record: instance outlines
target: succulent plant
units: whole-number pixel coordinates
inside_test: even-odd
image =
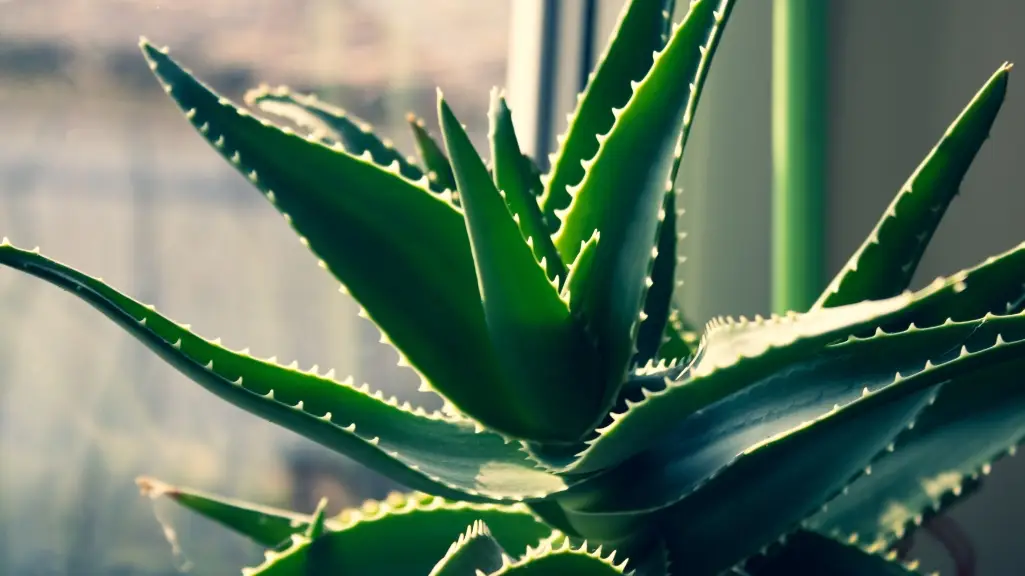
[[[248,111],[210,90],[166,53],[143,40],[142,51],[160,82],[203,137],[276,207],[325,269],[343,285],[428,391],[445,399],[445,410],[431,413],[346,380],[228,349],[79,271],[4,241],[0,262],[69,291],[100,311],[194,381],[228,402],[379,470],[412,491],[330,517],[282,511],[142,479],[150,496],[164,495],[268,547],[265,563],[244,574],[604,575],[632,572],[643,575],[914,574],[916,567],[892,560],[894,544],[952,502],[1025,436],[1025,284],[1025,244],[915,291],[907,290],[916,266],[1003,102],[1010,64],[998,68],[904,185],[861,247],[810,309],[767,318],[717,318],[698,331],[687,323],[674,295],[677,258],[676,177],[701,90],[734,0],[694,0],[681,24],[671,25],[672,1],[629,1],[545,173],[521,152],[503,93],[491,92],[490,163],[485,163],[439,91],[440,143],[411,116],[422,163],[404,156],[363,122],[310,96],[264,87],[247,94]],[[256,111],[298,124],[299,131],[256,116]]]

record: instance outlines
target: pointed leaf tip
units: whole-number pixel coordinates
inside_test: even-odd
[[[563,479],[537,469],[535,463],[506,438],[492,432],[477,432],[472,421],[401,408],[396,402],[370,390],[248,356],[216,344],[94,278],[35,253],[9,246],[0,248],[0,264],[30,274],[68,292],[86,302],[156,353],[160,358],[210,392],[252,414],[279,425],[345,455],[412,488],[460,500],[509,502],[537,498],[568,487]],[[402,432],[417,429],[416,435]]]
[[[452,110],[444,100],[439,100],[439,119],[464,210],[463,214],[475,262],[478,282],[489,333],[507,378],[490,384],[493,390],[506,388],[506,409],[534,419],[535,425],[553,440],[576,441],[601,417],[601,404],[591,388],[594,381],[589,370],[589,347],[580,328],[523,236],[510,207],[518,206],[522,211],[521,225],[530,215],[526,209],[534,199],[516,175],[521,175],[522,157],[515,142],[504,138],[497,142],[495,168],[499,181],[510,185],[503,197]],[[540,213],[534,206],[535,228],[541,233]],[[491,104],[499,104],[496,91]],[[504,125],[496,127],[507,137]]]
[[[664,201],[690,130],[690,117],[696,105],[708,70],[707,64],[724,31],[726,19],[735,3],[729,0],[699,0],[693,3],[686,19],[634,89],[624,97],[625,105],[613,114],[605,138],[586,162],[587,166],[563,219],[562,228],[552,237],[565,261],[574,260],[581,245],[597,228],[604,238],[597,246],[582,299],[586,319],[597,343],[604,402],[613,403],[635,354],[638,320],[643,307],[654,260],[652,248],[657,245]],[[659,2],[631,2],[629,10],[640,10],[642,5],[653,11],[650,24],[659,32],[663,24]],[[651,336],[652,346],[659,341],[661,327]]]
[[[868,236],[817,300],[813,308],[833,307],[865,300],[885,298],[899,293],[907,288],[933,236],[954,197],[960,192],[962,182],[988,137],[1005,98],[1009,67],[1005,63],[987,80],[947,128],[933,148],[901,187]]]
[[[487,332],[470,245],[462,214],[446,199],[386,168],[323,144],[292,133],[242,110],[206,86],[170,57],[148,51],[153,70],[195,128],[282,213],[328,271],[339,280],[377,326],[438,394],[442,395],[460,410],[488,427],[514,437],[535,439],[540,433],[496,396],[496,390],[478,384],[504,379]]]

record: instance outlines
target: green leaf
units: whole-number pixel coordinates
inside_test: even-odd
[[[929,242],[950,203],[957,194],[963,179],[989,132],[1004,99],[1010,64],[1005,63],[992,76],[947,130],[939,142],[906,182],[866,240],[820,297],[812,308],[831,307],[865,300],[889,297],[906,289]]]
[[[950,280],[945,283],[930,286],[915,294],[907,294],[880,301],[870,301],[833,309],[821,309],[801,315],[795,314],[752,321],[715,320],[709,324],[702,345],[684,374],[655,383],[656,387],[644,390],[642,399],[621,411],[614,411],[574,458],[540,457],[551,469],[564,473],[581,473],[592,472],[615,465],[650,445],[682,419],[799,362],[809,360],[830,343],[888,321],[895,321],[909,314],[931,298],[956,288],[957,280]]]
[[[245,103],[262,111],[289,120],[312,132],[311,136],[331,144],[338,143],[349,153],[356,156],[368,154],[374,163],[386,167],[396,163],[399,174],[416,182],[425,177],[424,172],[395,148],[392,142],[378,138],[369,124],[339,108],[323,102],[313,95],[293,93],[286,87],[271,88],[264,85],[245,93],[244,98]],[[445,189],[431,182],[431,189],[439,193]]]
[[[718,13],[712,0],[694,2],[684,23],[674,33],[667,47],[657,55],[650,71],[636,87],[627,105],[615,113],[616,119],[592,159],[585,163],[586,174],[553,241],[566,262],[574,259],[583,242],[597,230],[602,234],[583,296],[585,316],[598,344],[603,402],[608,406],[615,398],[635,354],[639,321],[649,283],[664,197],[672,189],[671,170],[688,133],[694,104],[707,69],[707,58],[719,39],[733,2],[721,0]]]
[[[744,569],[749,576],[793,576],[802,574],[813,575],[844,576],[912,576],[922,574],[915,569],[914,563],[906,564],[864,551],[856,547],[827,538],[808,531],[799,531],[787,537],[785,544],[778,550],[766,556],[754,559]]]
[[[428,576],[476,576],[481,573],[487,574],[501,569],[507,558],[506,554],[482,521],[477,520],[453,543],[443,558],[434,567]]]
[[[630,0],[625,4],[609,42],[590,77],[585,91],[581,94],[566,131],[559,139],[561,143],[552,162],[552,166],[541,200],[544,214],[553,232],[559,227],[557,212],[569,206],[571,198],[569,189],[579,184],[585,175],[582,163],[594,157],[599,148],[599,137],[607,133],[614,123],[614,111],[624,106],[633,94],[631,83],[644,77],[652,65],[654,52],[660,49],[663,44],[661,36],[666,24],[662,3],[648,0]],[[565,262],[573,261],[575,254],[564,255]],[[578,243],[587,239],[582,237],[574,241]]]
[[[481,307],[472,255],[461,213],[442,196],[428,192],[425,179],[418,184],[366,160],[301,137],[252,116],[215,94],[160,50],[142,40],[141,47],[157,77],[202,135],[273,203],[328,270],[339,279],[364,309],[364,313],[401,352],[401,360],[421,374],[425,385],[447,399],[455,408],[493,429],[520,437],[534,437],[538,433],[514,411],[515,397],[502,397],[503,389],[481,384],[501,381],[505,377],[498,364]]]
[[[923,370],[927,361],[940,361],[957,352],[965,341],[979,330],[980,320],[927,330],[914,329],[898,334],[889,334],[865,340],[854,340],[828,348],[801,362],[789,363],[766,377],[755,380],[740,392],[726,397],[695,413],[677,419],[658,440],[621,465],[585,481],[556,497],[560,502],[577,510],[611,512],[654,511],[672,504],[689,495],[731,463],[736,456],[765,439],[799,427],[803,423],[830,413],[837,406],[845,406],[893,382],[897,374],[908,377]],[[661,375],[674,373],[671,368],[644,376],[641,370],[624,389],[623,407],[643,402],[646,393],[656,390]]]
[[[925,389],[975,371],[1011,361],[1019,361],[1025,344],[1025,316],[991,319],[986,327],[980,322],[960,352],[953,348],[940,364],[927,363],[923,369],[826,416],[744,452],[734,464],[715,476],[702,487],[663,514],[667,522],[662,531],[672,549],[689,552],[688,565],[694,575],[712,574],[769,543],[837,494],[847,484],[858,463],[871,464],[863,473],[874,476],[873,449],[881,451],[904,426],[896,426],[904,420],[902,404],[912,413],[923,414],[913,405]],[[745,518],[745,530],[739,535],[732,524],[723,520],[741,516]],[[1017,340],[1007,344],[994,334],[1014,334]],[[605,515],[603,527],[617,520]],[[695,558],[694,550],[703,551]]]
[[[571,575],[602,576],[619,576],[625,574],[626,558],[617,564],[614,550],[606,557],[601,547],[592,550],[585,542],[578,549],[572,546],[569,539],[557,534],[542,542],[538,548],[528,550],[527,554],[510,563],[506,563],[502,569],[492,572],[487,576],[567,576]]]
[[[479,521],[486,523],[492,537],[502,549],[519,555],[551,533],[550,528],[536,520],[524,506],[504,507],[484,507],[433,499],[409,500],[398,506],[372,503],[361,510],[350,512],[337,530],[327,533],[306,548],[304,554],[308,565],[317,574],[373,574],[383,576],[417,574],[428,574],[465,530],[467,526]]]
[[[906,319],[919,327],[935,326],[950,320],[960,321],[982,317],[989,313],[1003,315],[1019,311],[1025,296],[1025,241],[1013,249],[987,259],[976,266],[961,271],[949,277],[958,282],[956,289],[938,294],[920,307]],[[895,329],[892,325],[883,329]]]
[[[512,116],[503,96],[496,89],[492,91],[489,115],[491,127],[489,136],[490,140],[495,184],[502,193],[509,211],[517,222],[523,237],[530,245],[537,261],[546,263],[545,269],[548,278],[557,282],[566,279],[566,268],[552,241],[545,221],[533,192],[539,184],[519,146],[512,120]]]
[[[917,370],[926,359],[936,361],[938,352],[956,350],[970,334],[974,339],[996,337],[995,328],[1006,328],[1008,321],[985,315],[992,309],[1008,310],[1007,299],[1021,292],[1020,279],[1025,271],[1025,243],[1018,248],[947,278],[938,280],[911,306],[882,323],[888,332],[902,332],[873,339],[880,347],[850,359],[851,365],[825,365],[806,376],[799,375],[806,369],[796,356],[781,365],[786,367],[785,378],[797,367],[799,378],[812,378],[802,389],[817,389],[815,379],[864,382],[856,388],[880,383],[897,372],[907,375],[909,370]],[[735,390],[738,383],[745,386],[741,400],[765,409],[777,403],[782,411],[789,405],[803,405],[797,399],[786,396],[787,386],[760,391],[759,387],[780,377],[774,372],[765,381],[753,376],[739,376],[731,383],[722,375],[723,379],[671,382],[667,387],[680,386],[684,388],[679,394],[701,393],[701,387],[711,390],[712,383],[719,382],[716,392]],[[721,411],[735,408],[729,398],[716,395],[710,409],[702,410],[701,418],[708,419],[680,440],[668,443],[680,450],[687,446],[705,448],[702,433],[718,429],[716,422],[736,434],[744,428],[740,423],[762,426],[769,424],[761,417],[742,411],[730,416],[723,415]],[[612,410],[617,415],[631,410],[641,410],[648,397],[656,397],[667,389],[666,383],[656,377],[660,367],[650,366],[641,372],[624,387],[625,405],[622,401]],[[838,347],[832,345],[825,353],[827,357],[853,353],[852,349],[869,344],[849,344]],[[653,498],[665,498],[664,490],[648,487],[633,490],[633,494]],[[620,438],[620,453],[628,455],[635,451],[636,444],[626,435]],[[823,410],[838,401],[827,393],[818,397]],[[657,410],[652,418],[679,419],[684,412],[675,412],[673,417]],[[663,370],[661,375],[676,381],[680,377],[671,370]],[[922,326],[951,328],[950,330],[922,331]],[[711,333],[708,349],[716,346],[716,333]],[[615,474],[608,474],[595,481],[600,483],[609,481]],[[550,457],[541,460],[558,462],[559,458],[549,451]],[[807,359],[814,362],[824,361],[820,354]],[[586,484],[569,492],[587,491]],[[931,341],[929,334],[937,334],[941,339]],[[955,321],[964,323],[959,329],[951,324]],[[610,419],[603,424],[612,425],[617,419]],[[943,320],[944,310],[953,313]],[[955,340],[942,340],[950,333]],[[894,345],[893,335],[900,338]],[[735,418],[738,425],[728,424]]]
[[[814,358],[798,364],[789,364],[778,372],[676,423],[671,431],[659,438],[659,443],[612,470],[588,480],[555,497],[573,531],[589,538],[620,538],[628,534],[655,511],[691,498],[701,499],[704,487],[731,469],[738,454],[750,453],[765,441],[799,429],[808,422],[825,419],[867,399],[896,381],[917,388],[936,385],[954,378],[982,376],[989,365],[1006,361],[1025,348],[1025,315],[952,324],[925,330],[912,328],[901,334],[886,334],[864,340],[853,339],[841,345],[832,346]],[[1013,343],[1004,345],[998,335]],[[875,442],[870,433],[864,440]]]
[[[658,236],[657,251],[651,270],[651,286],[646,293],[636,345],[638,352],[635,358],[636,363],[643,364],[655,358],[663,344],[667,329],[672,330],[669,319],[676,279],[677,247],[676,194],[675,188],[665,194],[662,220]]]
[[[277,365],[274,359],[262,360],[221,347],[216,340],[210,341],[97,280],[31,251],[20,250],[5,242],[0,245],[0,264],[25,272],[65,290],[88,303],[155,352],[163,360],[217,396],[249,412],[350,457],[414,489],[453,498],[480,501],[515,501],[565,489],[567,483],[557,476],[540,471],[516,446],[497,434],[476,430],[472,422],[412,408],[364,387],[356,388],[351,381],[337,382],[330,375]]]
[[[431,182],[435,183],[438,187],[452,191],[456,191],[456,184],[450,163],[442,148],[429,133],[423,120],[411,113],[406,116],[414,136],[414,141],[421,159],[428,170],[428,176]]]
[[[355,550],[371,547],[350,559],[354,566],[368,569],[376,563],[384,568],[391,561],[396,569],[400,558],[390,558],[388,534],[412,537],[408,547],[403,546],[403,554],[409,553],[411,562],[426,572],[442,556],[452,540],[459,536],[461,527],[479,521],[490,524],[489,532],[499,545],[521,552],[548,535],[551,529],[535,518],[526,506],[519,504],[508,506],[449,501],[424,494],[394,494],[383,501],[366,501],[360,509],[346,509],[337,516],[323,519],[324,533],[347,532],[347,536],[337,537],[339,545]],[[218,523],[266,547],[273,547],[295,535],[303,535],[312,525],[313,517],[225,498],[197,491],[171,486],[149,479],[141,479],[140,484],[151,498],[165,496],[186,508]]]
[[[142,477],[136,480],[143,495],[153,499],[165,497],[184,507],[205,517],[265,547],[275,547],[289,539],[294,534],[304,534],[312,525],[312,516],[227,498],[199,491],[171,485],[152,478]],[[332,526],[332,520],[326,520],[325,525],[330,530]]]
[[[439,93],[439,116],[447,150],[451,159],[472,248],[489,332],[507,376],[488,383],[488,390],[509,387],[499,393],[508,400],[501,410],[517,413],[517,418],[526,422],[538,433],[533,440],[578,441],[602,416],[601,395],[594,390],[593,353],[581,327],[571,315],[568,305],[560,296],[556,285],[548,279],[519,230],[510,211],[462,127]]]
[[[924,412],[914,427],[898,436],[891,450],[872,464],[873,474],[859,478],[821,512],[808,520],[807,526],[825,534],[854,538],[870,549],[878,551],[886,550],[916,527],[926,518],[960,496],[965,484],[989,473],[993,461],[1007,454],[1014,454],[1017,446],[1025,440],[1025,387],[1021,386],[1021,375],[1025,367],[1025,359],[1016,359],[953,380],[944,386],[935,404]]]
[[[908,379],[885,388],[831,414],[748,450],[737,457],[736,462],[697,491],[661,514],[659,527],[673,558],[685,558],[689,576],[713,576],[744,560],[789,530],[839,490],[902,429],[907,426],[935,395],[936,389],[928,387],[929,379]],[[737,530],[736,518],[744,518],[743,530]]]

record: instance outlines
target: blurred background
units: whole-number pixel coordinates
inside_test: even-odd
[[[413,150],[404,114],[417,110],[434,129],[434,88],[440,85],[482,152],[485,147],[487,94],[491,86],[507,86],[522,143],[543,162],[616,20],[621,0],[0,0],[0,232],[22,246],[40,245],[51,256],[88,271],[225,344],[308,366],[330,367],[415,402],[435,404],[435,399],[415,393],[416,380],[395,366],[396,355],[385,347],[271,207],[196,134],[153,80],[136,47],[139,34],[171,47],[175,57],[232,100],[262,82],[315,93],[368,121],[410,154]],[[0,567],[2,576],[230,574],[259,560],[260,551],[206,521],[139,497],[133,480],[140,475],[269,504],[311,511],[321,496],[329,496],[331,510],[385,494],[395,486],[355,464],[235,409],[187,381],[91,309],[54,288],[7,270],[0,272]],[[916,165],[983,82],[1005,59],[1025,64],[1025,3],[1008,0],[831,0],[828,26],[829,138],[825,252],[830,276],[845,262]],[[739,3],[724,37],[695,122],[681,178],[686,227],[683,304],[696,321],[718,314],[761,314],[769,310],[771,1],[747,0]],[[1008,98],[995,128],[919,269],[916,286],[1025,241],[1025,87],[1013,73]],[[980,553],[980,576],[1007,576],[1025,564],[1019,536],[1025,524],[1025,465],[1013,459],[999,463],[978,496],[952,511]],[[923,536],[916,550],[930,570],[950,567],[941,549]],[[170,545],[160,522],[177,534]]]

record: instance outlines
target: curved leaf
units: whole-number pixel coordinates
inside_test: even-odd
[[[284,85],[274,88],[264,85],[245,93],[243,98],[245,103],[262,111],[291,121],[298,125],[311,131],[311,135],[330,144],[339,143],[349,153],[356,156],[368,153],[376,164],[387,167],[397,162],[399,174],[416,182],[425,177],[424,172],[395,148],[392,142],[378,138],[369,124],[339,108],[319,100],[315,95],[294,93]],[[437,192],[445,190],[431,182],[431,189]]]
[[[559,137],[560,145],[552,162],[552,167],[541,198],[541,206],[552,231],[559,228],[559,220],[556,212],[569,206],[571,198],[569,189],[579,184],[584,176],[583,162],[594,157],[599,147],[598,138],[608,132],[615,120],[615,110],[624,106],[632,95],[632,82],[641,80],[651,67],[654,53],[665,44],[661,37],[668,19],[664,13],[662,3],[648,0],[629,0],[624,6],[609,42],[590,77],[586,88],[579,98],[565,134]],[[575,254],[563,258],[568,262],[574,260]],[[587,238],[578,238],[576,242],[582,242]]]
[[[665,434],[680,420],[796,363],[808,360],[830,343],[886,322],[898,320],[937,295],[955,289],[957,281],[951,280],[925,288],[917,294],[906,294],[885,300],[865,302],[833,309],[821,309],[804,314],[749,321],[718,320],[710,323],[701,346],[685,372],[662,381],[656,388],[644,390],[642,399],[629,405],[625,410],[612,413],[607,421],[573,458],[543,457],[542,461],[552,469],[564,473],[594,472],[614,465],[650,446],[655,439]]]
[[[947,130],[939,142],[905,184],[868,237],[820,297],[812,308],[832,307],[865,300],[889,297],[906,289],[929,242],[947,208],[959,190],[960,184],[989,132],[1004,99],[1010,64],[1005,63],[991,77]]]
[[[491,125],[490,140],[495,184],[502,193],[508,208],[516,221],[525,240],[530,244],[536,259],[546,263],[545,268],[548,278],[558,283],[566,278],[566,267],[552,242],[548,229],[533,191],[539,184],[519,146],[516,136],[511,113],[504,99],[496,89],[492,91],[489,115]]]
[[[586,173],[565,214],[562,227],[553,238],[565,262],[575,259],[581,244],[597,230],[604,236],[597,249],[583,298],[585,317],[598,344],[599,374],[603,386],[602,401],[607,407],[615,399],[636,351],[636,339],[645,296],[648,289],[665,194],[672,189],[671,170],[688,134],[695,103],[707,69],[708,56],[713,53],[733,4],[731,0],[700,0],[694,3],[684,23],[675,31],[665,49],[657,55],[648,74],[635,87],[627,105],[615,113],[616,118],[592,159],[586,162]]]
[[[500,547],[515,554],[521,554],[551,533],[550,528],[537,521],[525,507],[483,507],[434,499],[430,500],[410,500],[398,506],[373,503],[359,511],[352,511],[338,530],[327,533],[308,547],[305,554],[309,565],[327,574],[372,574],[384,576],[430,573],[437,562],[445,556],[450,547],[465,531],[466,526],[482,521],[488,525],[491,536]]]
[[[415,489],[452,498],[480,501],[514,501],[564,489],[566,485],[562,478],[538,470],[516,446],[497,434],[475,431],[474,423],[400,405],[396,400],[346,382],[336,382],[331,376],[284,366],[221,347],[217,341],[207,340],[99,281],[38,254],[16,248],[5,242],[0,247],[0,263],[33,275],[67,291],[94,307],[152,350],[165,361],[215,395],[255,415],[275,423],[347,456]]]
[[[841,488],[895,435],[910,423],[935,394],[935,389],[916,385],[916,379],[909,379],[907,385],[895,384],[820,420],[813,421],[801,428],[741,454],[735,463],[701,489],[660,515],[660,530],[673,558],[685,558],[691,576],[713,576],[745,559],[789,530]],[[744,518],[744,530],[737,531],[734,518]]]
[[[807,526],[825,534],[852,537],[874,550],[886,550],[948,501],[947,495],[959,496],[964,485],[980,475],[988,474],[994,460],[1006,454],[1014,454],[1017,446],[1025,440],[1025,388],[1022,381],[1025,360],[1018,359],[955,379],[944,387],[935,404],[924,412],[914,428],[903,433],[895,440],[893,450],[873,463],[873,474],[859,478],[821,512],[809,519]]]
[[[498,570],[507,562],[505,553],[499,544],[492,536],[486,525],[478,519],[451,545],[447,553],[432,569],[429,576],[476,576],[481,573],[487,574]]]
[[[684,498],[724,469],[740,454],[765,440],[798,428],[804,423],[829,414],[835,407],[848,405],[892,383],[898,377],[909,378],[932,368],[928,361],[937,364],[954,361],[959,365],[945,366],[941,371],[948,376],[955,370],[970,370],[979,363],[957,358],[962,344],[995,339],[996,329],[1025,338],[1025,318],[1012,318],[982,326],[982,321],[953,324],[926,330],[912,329],[902,333],[883,335],[863,340],[853,340],[827,349],[802,362],[789,364],[768,376],[750,384],[742,392],[728,396],[685,418],[678,419],[658,443],[609,471],[581,483],[555,498],[573,509],[608,513],[658,510]],[[629,401],[640,401],[635,394]]]
[[[755,453],[775,437],[781,470],[790,457],[794,466],[816,467],[823,476],[836,472],[825,468],[827,460],[801,460],[798,453],[783,448],[791,432],[817,426],[826,431],[835,428],[835,446],[862,452],[879,443],[879,453],[894,436],[878,437],[876,414],[858,406],[892,389],[896,385],[919,389],[939,385],[953,378],[975,376],[993,365],[1013,359],[1025,349],[1025,316],[1011,316],[880,336],[832,347],[811,361],[795,365],[681,421],[658,445],[605,474],[589,479],[556,497],[565,519],[576,533],[588,538],[621,538],[651,519],[653,513],[668,506],[685,506],[688,500],[701,503],[709,496],[703,492],[745,459],[743,455]],[[781,498],[768,492],[765,498]]]
[[[456,185],[450,163],[442,148],[429,133],[423,120],[410,112],[407,116],[407,121],[411,128],[418,153],[424,165],[428,169],[428,179],[438,187],[452,191],[456,191]]]
[[[827,538],[808,531],[799,531],[788,537],[781,549],[761,558],[754,559],[744,568],[748,576],[794,576],[800,574],[838,576],[913,576],[923,574],[916,570],[914,562],[907,564],[863,551],[856,547]]]
[[[498,545],[520,552],[549,535],[550,528],[535,518],[523,504],[507,506],[448,501],[430,495],[393,493],[385,501],[366,501],[361,508],[344,510],[337,516],[324,519],[324,534],[347,532],[346,536],[336,537],[336,546],[361,551],[349,560],[351,566],[369,568],[373,566],[400,568],[404,559],[425,572],[444,554],[451,541],[460,536],[460,526],[481,522],[494,526],[494,533],[489,526],[488,532]],[[145,479],[143,483],[150,497],[166,496],[184,507],[216,522],[266,547],[274,547],[295,535],[305,535],[314,517],[238,501]],[[395,558],[388,535],[410,538],[407,547],[404,543],[402,558]]]
[[[165,497],[188,509],[201,515],[267,548],[275,547],[286,541],[294,534],[303,534],[312,526],[313,516],[227,498],[195,490],[170,485],[152,478],[142,477],[136,480],[143,495],[153,499]],[[330,531],[333,523],[328,519],[325,524]]]
[[[326,267],[364,308],[364,315],[374,322],[430,387],[462,412],[473,416],[486,426],[516,436],[531,437],[530,423],[515,419],[519,413],[505,409],[513,399],[482,383],[504,379],[488,336],[475,275],[473,259],[462,216],[443,196],[428,192],[425,179],[418,184],[372,162],[311,141],[257,119],[215,94],[160,50],[142,40],[141,48],[159,80],[199,132],[274,204]]]
[[[989,313],[1002,315],[1019,311],[1025,296],[1025,241],[1013,249],[991,257],[973,267],[962,270],[949,277],[957,282],[956,289],[938,294],[924,303],[905,319],[920,327],[936,326],[949,320],[960,321],[979,318]],[[894,329],[892,325],[883,329]]]
[[[460,194],[474,258],[489,333],[505,371],[502,379],[489,382],[487,388],[506,399],[502,411],[515,413],[517,420],[528,423],[533,434],[532,440],[577,440],[589,431],[602,416],[600,395],[594,391],[595,378],[591,369],[593,353],[578,322],[572,317],[568,306],[535,258],[520,232],[513,217],[462,127],[439,93],[439,118]]]

